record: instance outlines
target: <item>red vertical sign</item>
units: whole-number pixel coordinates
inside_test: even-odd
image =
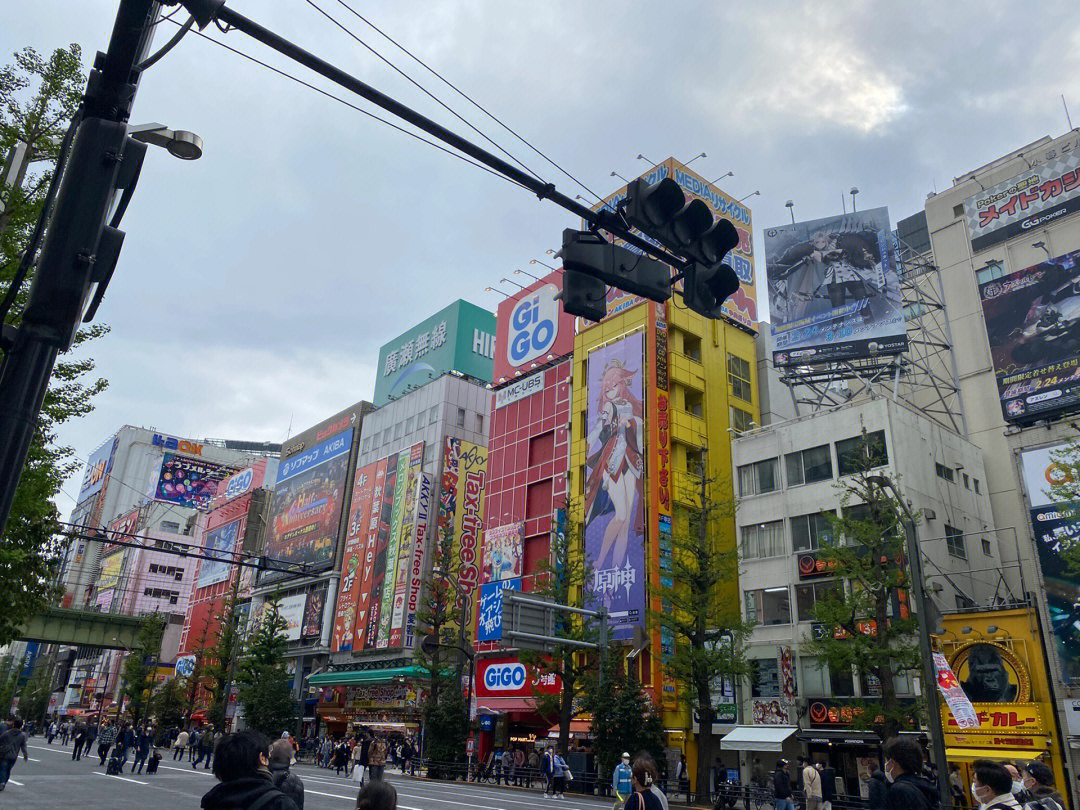
[[[373,463],[355,471],[342,567],[332,641],[332,651],[352,651],[354,631],[357,625],[360,590],[362,583],[364,546],[372,509],[372,496],[375,485],[377,464]]]

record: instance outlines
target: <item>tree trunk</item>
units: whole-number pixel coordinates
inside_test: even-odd
[[[887,663],[876,672],[880,682],[882,707],[884,720],[883,729],[883,741],[895,736],[901,730],[895,714],[896,704],[896,696],[892,667]],[[879,647],[887,649],[887,625],[888,619],[887,610],[890,593],[888,589],[883,588],[878,598],[876,621],[877,625],[877,642]],[[890,658],[883,659],[888,662]]]
[[[572,659],[568,666],[565,657],[562,676],[563,687],[559,712],[559,751],[565,756],[569,750],[570,726],[573,715],[573,701],[576,682],[572,671],[573,665]]]
[[[698,754],[696,772],[696,782],[693,788],[697,796],[696,805],[709,804],[709,781],[710,765],[712,758],[712,728],[713,716],[709,684],[698,685],[698,699],[699,731],[697,739]]]

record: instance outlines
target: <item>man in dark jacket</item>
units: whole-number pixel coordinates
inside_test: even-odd
[[[921,748],[915,740],[899,737],[894,737],[886,741],[883,751],[885,761],[883,770],[886,778],[890,783],[886,798],[886,806],[888,810],[932,810],[938,807],[939,800],[937,788],[922,776],[923,760]]]
[[[249,730],[223,736],[216,746],[213,764],[213,772],[220,782],[204,795],[201,801],[202,810],[298,810],[294,801],[274,785],[272,775],[269,769],[269,740],[262,734]]]
[[[28,761],[27,740],[27,734],[22,730],[23,722],[21,718],[16,717],[11,724],[0,736],[0,791],[5,790],[12,768],[17,760],[19,753],[23,754],[24,762]]]
[[[292,773],[290,769],[291,761],[294,751],[288,739],[277,739],[270,745],[269,768],[272,778],[273,784],[277,787],[296,804],[298,810],[304,810],[304,784],[298,775]]]
[[[773,790],[775,802],[775,810],[795,810],[795,805],[792,799],[793,792],[791,780],[788,771],[789,764],[787,760],[781,758],[777,763],[773,776]]]

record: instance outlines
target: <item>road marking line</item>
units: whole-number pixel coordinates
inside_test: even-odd
[[[70,753],[69,751],[54,749],[56,748],[47,748],[39,746],[33,745],[28,745],[28,748],[33,748],[37,750],[47,751],[60,754],[64,754],[70,757]]]
[[[19,782],[13,779],[9,779],[10,783],[21,787],[25,786],[24,783]]]
[[[146,786],[148,783],[143,781],[121,776],[108,774],[96,771],[94,773],[103,777],[117,779]]]
[[[167,766],[159,764],[159,770],[164,768],[165,769],[186,773],[194,773],[209,777],[213,777],[213,773],[209,771],[202,771],[190,768],[181,768],[174,766]]]

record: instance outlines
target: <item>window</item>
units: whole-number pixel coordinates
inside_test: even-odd
[[[945,532],[947,552],[951,556],[961,559],[967,560],[965,540],[962,532],[956,528],[946,524],[944,528]]]
[[[758,524],[753,524],[741,527],[740,531],[742,543],[742,555],[744,559],[761,559],[780,556],[784,554],[783,525],[782,520]]]
[[[746,591],[745,596],[747,619],[761,625],[770,625],[791,624],[790,596],[787,587],[779,587]]]
[[[974,490],[976,494],[981,494],[981,488],[979,479],[973,477],[973,482]]]
[[[793,551],[798,552],[815,550],[835,543],[832,529],[826,516],[833,513],[820,512],[791,518],[791,530],[793,541]]]
[[[959,218],[964,217],[964,208],[963,204],[958,204],[954,206],[953,211],[954,217]]]
[[[683,353],[691,359],[697,362],[701,363],[701,341],[700,337],[684,333],[683,344]]]
[[[685,454],[686,458],[686,471],[694,475],[702,475],[703,458],[701,448],[687,446]]]
[[[437,405],[432,407],[429,413],[429,424],[434,424],[438,420],[439,410],[439,406]]]
[[[162,520],[158,526],[161,531],[173,533],[179,533],[180,527],[180,523],[177,521],[166,521]]]
[[[805,622],[814,620],[813,609],[815,604],[819,601],[834,598],[838,595],[838,585],[836,581],[828,581],[800,584],[795,586],[798,621]]]
[[[371,443],[371,438],[370,436],[363,439],[362,446],[362,452],[366,452],[369,450]]]
[[[992,549],[990,541],[985,538],[981,538],[981,545],[982,551],[985,556],[992,556]]]
[[[532,437],[529,441],[528,458],[528,465],[531,467],[553,460],[555,453],[555,443],[554,445],[555,434],[553,430]]]
[[[403,434],[404,423],[398,422],[394,428],[394,440],[400,440]]]
[[[840,666],[834,672],[833,668],[829,668],[829,676],[830,692],[833,697],[854,697],[854,682],[852,670],[851,666]]]
[[[423,465],[426,467],[434,463],[436,445],[431,442],[427,442],[425,445],[423,460]]]
[[[970,479],[967,473],[962,473],[962,478],[963,484],[965,488],[970,490]]]
[[[728,358],[728,377],[732,395],[747,402],[752,402],[752,390],[750,378],[750,363],[744,359],[729,353]]]
[[[767,493],[775,491],[779,488],[779,481],[778,458],[772,458],[739,467],[739,496],[748,496]]]
[[[456,423],[458,427],[464,427],[465,425],[466,409],[458,407],[457,412],[457,418]]]
[[[801,695],[805,697],[827,697],[826,681],[827,671],[817,657],[806,656],[800,658],[802,689]]]
[[[684,389],[684,407],[686,411],[697,417],[702,417],[703,413],[703,392],[688,388]]]
[[[938,477],[951,482],[955,482],[955,475],[954,470],[940,463],[935,462],[935,472]]]
[[[771,658],[759,659],[750,659],[748,663],[752,697],[780,697],[780,689],[779,666],[776,656]]]
[[[480,413],[476,413],[476,423],[475,432],[479,434],[483,434],[484,430],[484,416]]]
[[[787,482],[789,486],[813,483],[832,479],[832,470],[829,444],[785,455],[787,475]]]
[[[838,474],[842,476],[851,474],[888,464],[888,459],[884,431],[880,430],[841,441],[836,443]]]
[[[730,409],[730,414],[731,424],[734,430],[741,433],[751,430],[754,424],[752,414],[739,408],[732,406]]]
[[[415,421],[415,417],[410,416],[406,421],[404,431],[405,435],[412,434]]]

